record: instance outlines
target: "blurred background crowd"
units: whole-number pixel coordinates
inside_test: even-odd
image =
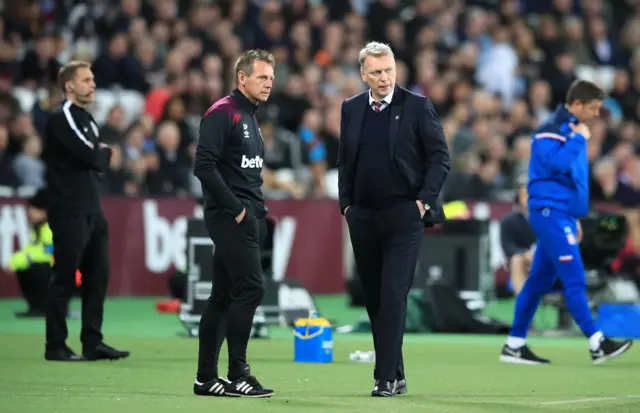
[[[277,58],[276,82],[270,101],[258,112],[265,143],[265,192],[269,198],[337,198],[337,160],[341,101],[366,89],[359,76],[358,51],[369,39],[390,43],[397,57],[397,83],[432,99],[443,124],[455,165],[444,189],[445,199],[510,200],[519,177],[526,172],[532,130],[561,103],[571,82],[578,77],[596,81],[609,95],[601,118],[593,125],[588,154],[592,164],[592,197],[638,205],[640,193],[640,0],[363,0],[32,0],[0,2],[4,3],[0,23],[0,184],[2,193],[44,185],[40,137],[48,112],[63,99],[55,81],[58,68],[72,58],[92,61],[98,90],[93,110],[103,140],[115,147],[110,169],[103,182],[105,194],[129,196],[200,196],[201,187],[191,173],[200,118],[210,104],[234,89],[233,64],[237,55],[248,47],[270,49]]]

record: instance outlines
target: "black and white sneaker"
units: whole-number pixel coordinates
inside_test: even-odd
[[[230,383],[222,378],[217,378],[206,382],[200,382],[196,379],[194,382],[194,394],[200,396],[209,396],[220,397],[229,396],[227,393],[227,387]]]
[[[544,359],[537,356],[525,345],[521,347],[516,349],[512,348],[505,344],[502,349],[500,356],[500,361],[508,363],[517,364],[537,365],[538,364],[550,364],[550,360]]]
[[[269,398],[275,394],[274,390],[263,387],[256,378],[255,376],[246,376],[235,380],[227,384],[226,391],[228,396],[237,397],[260,398]]]
[[[591,357],[594,364],[601,364],[616,358],[628,350],[632,345],[632,341],[628,340],[620,342],[614,341],[606,337],[601,340],[600,347],[596,350],[590,350]]]

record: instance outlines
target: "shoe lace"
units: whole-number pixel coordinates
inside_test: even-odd
[[[244,381],[255,389],[259,390],[263,389],[263,387],[259,382],[255,376],[248,376],[244,378]]]

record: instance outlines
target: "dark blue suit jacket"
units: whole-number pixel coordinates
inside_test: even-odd
[[[432,103],[428,98],[420,96],[396,85],[391,105],[383,110],[391,110],[389,138],[391,160],[411,187],[416,200],[420,200],[431,207],[424,217],[425,226],[431,226],[441,223],[446,219],[439,194],[450,168],[450,157],[442,126],[439,120]],[[338,166],[339,178],[339,198],[340,208],[343,213],[346,207],[352,205],[355,166],[358,143],[365,112],[369,104],[369,90],[345,100],[342,105]]]

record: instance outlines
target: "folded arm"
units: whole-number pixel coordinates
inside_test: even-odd
[[[63,116],[53,116],[48,126],[49,134],[62,143],[81,163],[90,168],[104,172],[108,168],[111,156],[111,150],[105,145],[100,144],[96,145],[90,140],[86,136],[79,128],[68,106],[64,105],[62,112]]]

